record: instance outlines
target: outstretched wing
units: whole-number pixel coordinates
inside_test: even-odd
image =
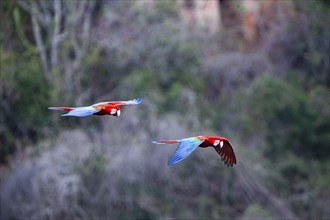
[[[103,102],[95,104],[92,106],[99,105],[114,105],[118,106],[125,105],[136,105],[141,103],[142,102],[142,98],[137,98],[132,100],[126,101],[115,101]]]
[[[234,166],[232,165],[236,164],[236,157],[233,149],[229,141],[225,140],[224,140],[222,144],[221,144],[216,147],[214,147],[217,152],[220,156],[223,162],[228,166]]]
[[[70,116],[83,117],[91,115],[98,112],[99,110],[96,109],[90,106],[88,107],[79,107],[75,108],[67,113],[68,114],[64,114],[61,116]]]
[[[169,166],[177,163],[183,160],[184,159],[198,147],[202,142],[202,141],[195,137],[191,137],[193,138],[188,138],[180,140],[179,141],[180,143],[174,154],[169,158],[168,163]]]

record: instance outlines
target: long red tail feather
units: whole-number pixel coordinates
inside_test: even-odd
[[[156,140],[158,141],[153,141],[153,143],[158,144],[174,144],[179,142],[176,140]]]
[[[69,107],[50,107],[47,109],[51,110],[55,110],[66,111],[72,110],[75,108]]]

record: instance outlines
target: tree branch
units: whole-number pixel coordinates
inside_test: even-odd
[[[62,12],[61,5],[61,1],[59,0],[55,0],[54,3],[55,14],[54,19],[54,27],[52,39],[51,48],[51,64],[53,70],[57,65],[58,63],[58,44],[60,41],[60,29]]]
[[[47,55],[45,47],[41,36],[40,27],[36,19],[35,15],[37,12],[35,6],[33,6],[31,15],[32,25],[34,35],[36,42],[37,47],[41,60],[42,68],[43,66],[44,75],[46,82],[50,82],[50,77],[49,72],[50,74],[49,67],[47,60]]]

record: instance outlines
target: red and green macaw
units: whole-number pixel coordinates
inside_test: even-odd
[[[116,101],[102,102],[94,104],[90,106],[80,107],[50,107],[47,109],[54,110],[69,111],[68,113],[61,115],[64,116],[70,116],[83,117],[91,115],[110,115],[118,117],[120,116],[120,110],[119,106],[128,105],[136,105],[141,103],[142,102],[142,98],[137,98],[132,100],[126,101]]]
[[[184,159],[198,147],[206,148],[207,147],[213,147],[220,156],[223,162],[228,166],[233,166],[236,162],[236,157],[232,147],[228,140],[226,138],[215,136],[197,136],[178,140],[161,140],[151,142],[157,144],[171,144],[180,143],[176,150],[174,154],[169,158],[168,163],[169,166],[178,163]]]

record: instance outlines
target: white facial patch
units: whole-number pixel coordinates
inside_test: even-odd
[[[112,108],[110,113],[112,114],[112,115],[116,113],[116,109],[114,108]]]
[[[214,146],[217,146],[218,145],[220,141],[219,140],[215,140],[214,142]]]
[[[224,143],[222,142],[224,141],[220,141],[220,148],[222,148]]]

